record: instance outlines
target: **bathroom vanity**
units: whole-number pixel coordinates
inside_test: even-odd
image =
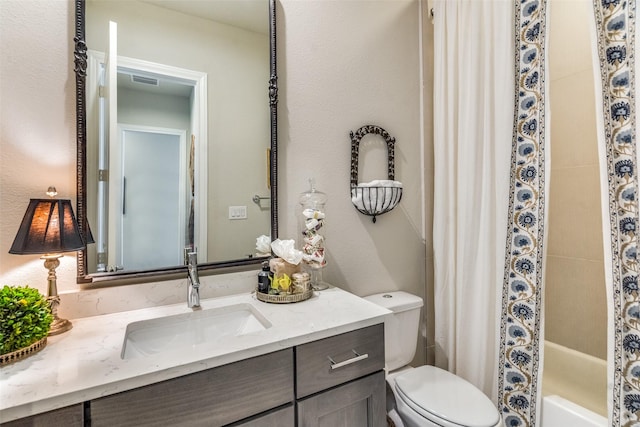
[[[182,333],[178,346],[164,346],[157,353],[149,352],[148,342],[135,335],[142,327],[175,318],[181,320],[180,326],[197,325],[185,304],[166,306],[74,320],[74,328],[66,334],[50,338],[46,348],[32,357],[3,368],[0,373],[0,421],[7,426],[29,425],[64,426],[111,426],[115,425],[158,426],[232,425],[237,426],[385,426],[384,331],[383,324],[386,310],[338,288],[330,288],[301,303],[283,305],[261,303],[251,293],[204,300],[202,313],[227,312],[234,306],[257,314],[265,328],[237,335],[185,345]],[[142,352],[125,353],[124,344],[141,346]],[[207,318],[207,324],[218,322],[216,318]],[[171,329],[162,324],[162,334]],[[189,316],[189,322],[183,323],[184,316]]]

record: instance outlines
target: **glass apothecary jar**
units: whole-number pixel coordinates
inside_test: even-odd
[[[316,189],[313,179],[309,179],[310,189],[300,194],[298,207],[299,211],[297,214],[299,235],[298,236],[298,246],[303,253],[304,268],[309,273],[311,285],[314,290],[320,290],[327,289],[328,285],[322,281],[322,271],[326,265],[325,228],[326,217],[325,208],[327,200],[326,194]]]

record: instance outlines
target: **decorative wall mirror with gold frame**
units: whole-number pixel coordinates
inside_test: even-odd
[[[242,252],[237,255],[201,258],[199,253],[198,268],[202,270],[235,271],[253,267],[263,261],[263,257],[255,256],[255,240],[259,234],[269,234],[272,239],[278,238],[277,163],[277,94],[276,39],[276,0],[213,0],[205,2],[201,1],[192,2],[200,7],[207,5],[224,8],[225,15],[230,5],[247,7],[252,3],[263,2],[266,15],[263,20],[269,25],[265,35],[266,58],[268,62],[265,66],[264,85],[256,89],[264,99],[266,129],[260,137],[261,142],[252,154],[261,159],[262,170],[257,172],[262,179],[254,185],[255,189],[250,193],[245,187],[239,197],[241,201],[238,205],[247,205],[248,209],[258,209],[270,213],[264,232],[244,237],[246,242]],[[141,8],[151,7],[162,8],[182,7],[189,2],[166,0],[144,0],[128,2],[117,2],[106,0],[75,0],[74,68],[76,77],[77,151],[77,217],[82,229],[84,236],[92,236],[96,241],[96,233],[101,232],[95,213],[96,187],[95,181],[104,180],[112,171],[101,171],[95,160],[92,129],[96,127],[91,121],[93,116],[91,100],[87,95],[92,76],[91,71],[95,43],[91,38],[87,39],[88,25],[92,22],[87,15],[87,6],[102,1],[114,4],[136,4]],[[134,280],[153,280],[173,278],[185,273],[186,269],[181,260],[150,268],[96,269],[96,262],[99,258],[98,250],[89,245],[89,249],[79,252],[77,258],[77,283],[126,282]],[[196,222],[208,220],[197,217],[200,212],[217,212],[218,218],[222,216],[221,212],[226,212],[227,206],[216,206],[213,201],[219,197],[215,194],[195,192],[194,199],[209,209],[195,210]],[[218,137],[216,143],[224,145],[209,149],[209,153],[215,152],[219,162],[230,163],[231,161],[221,157],[237,143],[233,137],[226,138]],[[233,108],[228,103],[216,101],[208,92],[204,97],[209,105],[209,110],[227,111]],[[212,32],[216,34],[235,31],[235,22],[211,22]],[[190,23],[204,25],[208,32],[208,28],[200,10],[201,15],[195,18],[183,15],[179,18]],[[253,114],[245,114],[250,117],[242,117],[242,126],[236,126],[239,132],[241,127],[258,127],[252,123]],[[218,129],[217,124],[211,123],[211,115],[215,115],[215,111],[211,111],[206,117],[206,129]],[[206,172],[211,175],[210,156],[195,162],[196,168],[198,164],[207,165]],[[220,84],[211,78],[208,83],[209,87],[232,86],[229,80]],[[254,36],[250,30],[239,38],[250,38]],[[210,144],[211,134],[206,132],[203,140]],[[238,46],[238,38],[230,42],[227,46]],[[245,166],[237,163],[233,168],[242,171]],[[228,71],[223,63],[218,65],[221,72]],[[198,59],[209,60],[208,55],[200,55]],[[228,186],[233,183],[233,178],[226,178]],[[178,56],[175,49],[169,56]],[[104,56],[108,58],[108,50],[104,49]],[[248,150],[244,146],[241,151],[246,154]],[[229,218],[224,219],[231,219],[231,206],[229,206]],[[265,151],[268,160],[264,166]],[[124,42],[125,47],[135,44]],[[248,90],[243,82],[241,87]],[[166,13],[165,8],[158,13]],[[213,237],[207,236],[209,243]],[[153,257],[155,253],[149,253],[149,257]],[[123,196],[121,203],[126,203]],[[231,228],[228,224],[224,228]]]

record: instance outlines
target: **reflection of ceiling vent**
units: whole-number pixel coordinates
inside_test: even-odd
[[[148,85],[159,86],[159,80],[155,78],[142,76],[133,74],[131,76],[131,81],[135,83],[139,83]]]

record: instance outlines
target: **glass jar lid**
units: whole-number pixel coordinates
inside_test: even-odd
[[[315,188],[315,183],[313,178],[309,179],[310,189],[307,191],[300,194],[299,201],[300,205],[307,208],[316,209],[323,208],[328,199],[327,195],[323,192],[319,191]]]

